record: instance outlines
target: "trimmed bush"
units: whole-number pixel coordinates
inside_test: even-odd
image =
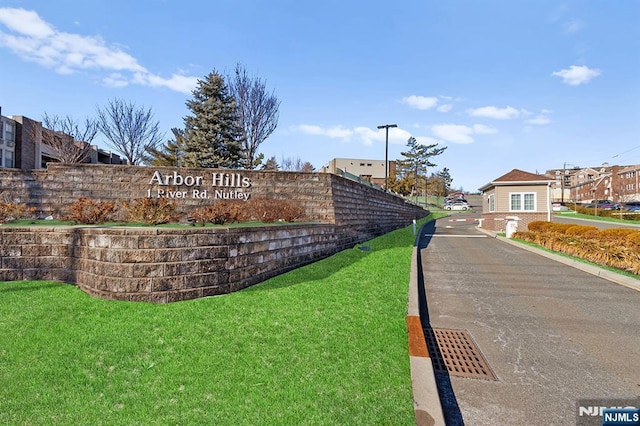
[[[96,202],[84,197],[80,197],[76,203],[71,206],[71,214],[63,219],[65,220],[83,224],[98,224],[113,221],[116,213],[116,206],[115,202]]]
[[[597,227],[593,226],[583,225],[573,225],[566,230],[564,234],[571,235],[589,236],[594,237],[599,231]]]
[[[236,200],[222,200],[212,205],[199,208],[191,212],[191,215],[196,222],[197,223],[203,226],[207,223],[211,223],[221,225],[229,223],[244,221],[245,217],[246,217],[243,212],[246,203]]]
[[[168,223],[176,220],[176,205],[175,201],[164,198],[143,198],[134,200],[130,203],[124,202],[123,205],[128,211],[128,220],[153,225]]]
[[[304,208],[301,206],[289,200],[281,200],[262,198],[251,198],[248,203],[248,210],[252,212],[252,218],[259,221],[267,223],[271,223],[280,221],[285,222],[293,222],[302,219],[304,216]]]
[[[544,247],[551,250],[582,258],[598,264],[627,271],[636,274],[640,274],[640,230],[628,228],[616,228],[600,230],[592,226],[571,225],[567,226],[557,226],[563,224],[552,224],[548,222],[532,222],[534,230],[514,233],[514,238],[530,242]]]
[[[35,212],[35,207],[27,208],[25,203],[4,202],[0,202],[0,223],[4,223],[14,221],[22,218]]]

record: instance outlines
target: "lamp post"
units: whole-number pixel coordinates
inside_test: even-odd
[[[389,128],[396,128],[398,124],[388,124],[384,125],[377,126],[378,129],[386,128],[385,152],[385,192],[388,192],[388,140]]]

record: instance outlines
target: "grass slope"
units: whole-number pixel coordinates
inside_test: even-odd
[[[414,424],[414,418],[405,321],[410,263],[414,237],[410,226],[368,242],[369,252],[354,248],[237,293],[165,305],[110,301],[92,298],[71,285],[49,282],[0,282],[0,424],[124,425],[129,424],[281,424],[286,425],[323,424]]]

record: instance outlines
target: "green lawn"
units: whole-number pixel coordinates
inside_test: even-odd
[[[228,425],[330,425],[415,424],[405,322],[410,263],[414,237],[410,226],[366,243],[370,250],[351,249],[234,294],[164,305],[110,301],[90,297],[71,285],[49,282],[0,282],[0,424],[21,425],[130,425],[203,424]]]

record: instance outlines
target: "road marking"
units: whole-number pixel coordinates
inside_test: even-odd
[[[465,219],[449,219],[449,222],[473,222],[479,220],[476,218],[469,218]]]
[[[469,238],[487,238],[487,236],[485,235],[455,235],[435,234],[424,234],[425,237],[450,237]]]

